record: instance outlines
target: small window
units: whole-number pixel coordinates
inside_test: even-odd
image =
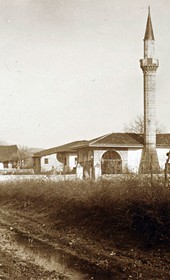
[[[4,168],[8,168],[8,162],[4,162]]]
[[[44,164],[48,164],[48,158],[45,158],[44,160]]]

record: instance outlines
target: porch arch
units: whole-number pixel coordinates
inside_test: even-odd
[[[122,159],[120,155],[117,151],[113,150],[107,150],[102,156],[101,163],[101,167],[102,175],[105,174],[121,174],[122,172]]]

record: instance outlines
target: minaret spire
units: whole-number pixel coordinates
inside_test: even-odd
[[[148,6],[148,15],[150,15],[150,6]]]
[[[144,39],[145,40],[155,40],[154,37],[154,35],[152,25],[150,10],[150,5],[148,8],[148,16],[146,28]]]

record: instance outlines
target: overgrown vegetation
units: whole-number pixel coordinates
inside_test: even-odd
[[[162,178],[156,178],[151,185],[149,179],[145,177],[141,178],[136,176],[127,176],[127,178],[117,178],[114,180],[102,180],[98,182],[90,181],[68,181],[54,182],[50,180],[46,181],[26,181],[6,182],[0,184],[0,204],[19,209],[21,211],[34,211],[34,213],[46,216],[46,219],[52,223],[54,228],[59,226],[66,227],[75,227],[81,231],[85,232],[96,238],[113,238],[117,233],[128,234],[133,234],[145,246],[151,246],[162,243],[170,244],[170,188],[165,186]]]

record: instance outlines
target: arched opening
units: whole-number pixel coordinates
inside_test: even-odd
[[[121,174],[122,172],[122,161],[121,156],[117,152],[113,150],[108,150],[110,151],[105,152],[102,157],[101,164],[102,174]]]

